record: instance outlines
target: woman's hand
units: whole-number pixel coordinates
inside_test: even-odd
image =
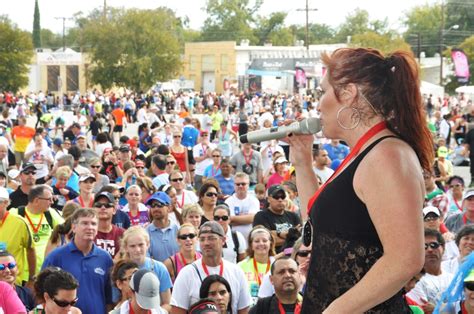
[[[314,135],[295,135],[289,134],[289,136],[284,140],[290,144],[290,161],[292,165],[296,167],[304,165],[312,165],[312,148],[314,139]]]

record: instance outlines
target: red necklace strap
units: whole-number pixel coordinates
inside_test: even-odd
[[[259,274],[258,267],[255,257],[253,258],[254,274],[257,280],[258,286],[261,286],[262,276]],[[267,264],[266,270],[264,274],[263,275],[267,273],[270,269],[270,259],[268,259]]]
[[[308,203],[307,213],[309,218],[310,212],[311,214],[311,209],[314,203],[326,186],[338,175],[353,158],[357,156],[363,146],[372,138],[380,132],[387,128],[386,122],[382,121],[375,125],[370,129],[359,139],[350,153],[342,162],[336,170],[331,176],[315,193]]]
[[[25,209],[25,216],[31,227],[33,232],[33,234],[37,234],[41,226],[44,215],[44,213],[42,213],[40,219],[39,223],[35,226],[32,221]]]
[[[205,265],[203,260],[201,260],[202,266],[203,269],[207,277],[208,275],[209,277],[209,272],[207,266]],[[223,262],[222,259],[220,263],[219,276],[221,276],[223,275]]]

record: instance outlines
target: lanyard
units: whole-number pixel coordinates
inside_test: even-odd
[[[184,190],[182,191],[181,204],[177,201],[179,200],[176,201],[179,208],[183,208],[184,204],[185,192]]]
[[[453,198],[454,202],[457,208],[462,212],[463,211],[462,207],[461,207],[456,199],[455,200],[453,196]]]
[[[182,261],[182,263],[184,266],[189,264],[190,263],[186,263],[186,261],[182,253],[180,252],[179,251],[179,255]],[[194,262],[197,258],[197,255],[195,253],[194,258]]]
[[[206,156],[207,148],[208,148],[207,145],[201,144],[203,153],[203,156]]]
[[[211,165],[211,177],[215,177],[217,174],[220,168],[220,166],[217,167],[215,173],[214,171],[214,167],[215,166]]]
[[[262,286],[261,285],[262,278],[264,274],[268,273],[268,272],[270,268],[270,259],[268,259],[267,265],[265,273],[261,276],[258,270],[257,262],[256,261],[254,257],[253,259],[254,273],[257,280],[258,286]]]
[[[207,267],[204,263],[202,259],[201,261],[202,267],[206,275],[209,276],[209,272]],[[223,262],[222,259],[220,263],[219,276],[223,277],[222,276],[223,272]]]
[[[301,306],[300,302],[297,302],[295,305],[294,313],[296,314],[300,314],[301,312]],[[283,307],[282,303],[278,300],[278,304],[279,312],[281,314],[285,314],[286,312],[284,308]]]
[[[81,206],[81,207],[85,208],[86,207],[83,199],[82,196],[79,196],[78,199],[78,201]],[[92,208],[93,206],[93,199],[89,201],[89,208]]]
[[[253,152],[253,150],[251,150],[249,155],[247,157],[243,151],[242,152],[245,162],[247,165],[251,165],[250,164],[252,158]]]
[[[1,225],[2,227],[9,214],[9,211],[6,211],[1,223]],[[26,215],[26,210],[25,213]]]
[[[311,210],[312,206],[320,194],[324,189],[336,176],[338,174],[344,169],[345,165],[355,157],[359,152],[362,147],[372,138],[377,134],[387,128],[385,120],[374,126],[365,133],[358,141],[347,157],[343,161],[340,165],[327,181],[317,190],[313,196],[309,201],[307,211],[309,217]]]
[[[31,220],[28,214],[25,209],[25,216],[27,219],[32,229],[34,234],[38,233],[40,227],[44,216],[44,213],[42,213],[40,219],[39,223],[35,226]]]
[[[463,221],[464,225],[466,225],[468,221],[466,214],[464,212],[463,217]]]

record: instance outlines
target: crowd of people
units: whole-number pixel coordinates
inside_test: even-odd
[[[384,58],[373,52],[343,49],[324,60],[330,70],[313,96],[184,93],[176,95],[132,93],[102,93],[96,90],[83,96],[77,94],[57,100],[41,93],[26,96],[4,93],[0,98],[3,119],[0,123],[0,313],[13,313],[314,313],[397,312],[432,313],[436,306],[451,313],[474,313],[474,272],[466,267],[474,258],[474,192],[462,178],[453,174],[453,164],[473,167],[474,145],[472,103],[463,97],[438,99],[413,93],[407,83],[397,88],[411,97],[396,99],[420,106],[405,111],[386,101],[377,84],[387,75],[409,75],[408,82],[417,80],[410,57],[400,54]],[[276,126],[307,117],[321,117],[323,132],[307,136],[289,134],[287,139],[240,145],[238,137],[253,130]],[[457,302],[446,302],[452,280],[463,269],[462,292]],[[361,68],[383,64],[365,78],[340,66],[346,58]],[[54,105],[75,109],[71,119]]]

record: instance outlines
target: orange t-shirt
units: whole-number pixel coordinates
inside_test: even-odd
[[[25,152],[28,145],[32,138],[34,137],[36,130],[30,127],[26,126],[16,126],[12,128],[11,134],[15,141],[14,150],[18,152]]]
[[[122,126],[123,124],[123,118],[125,117],[125,113],[123,109],[117,108],[112,111],[112,114],[115,120],[116,125],[118,126]]]

